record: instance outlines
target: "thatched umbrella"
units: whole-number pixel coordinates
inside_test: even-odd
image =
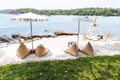
[[[74,21],[78,21],[78,32],[77,43],[77,47],[79,43],[79,39],[80,27],[80,22],[94,22],[94,20],[87,18],[83,18],[79,17],[79,18],[72,20]]]
[[[42,21],[40,22],[47,21],[48,21],[48,19],[42,16],[29,12],[30,13],[25,13],[14,17],[12,18],[11,19],[11,20],[20,21],[29,21],[30,23],[31,37],[33,35],[32,30],[32,22],[38,22]],[[32,39],[32,50],[33,48],[33,37]]]

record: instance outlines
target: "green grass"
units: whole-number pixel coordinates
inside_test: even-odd
[[[29,62],[21,64],[15,64],[3,66],[0,66],[0,80],[120,80],[120,55],[115,55],[117,56],[110,56],[92,57],[80,58],[73,60],[61,60],[47,61],[33,62]]]

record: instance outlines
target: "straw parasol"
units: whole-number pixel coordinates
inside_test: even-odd
[[[73,19],[73,21],[78,21],[78,32],[77,43],[77,47],[79,43],[79,39],[80,27],[80,22],[94,22],[94,20],[88,18],[84,18],[80,17],[76,19]]]
[[[40,15],[29,12],[30,13],[27,13],[21,14],[12,18],[11,19],[11,20],[20,21],[29,21],[30,23],[31,37],[33,35],[32,30],[32,22],[38,22],[42,21],[40,22],[47,21],[49,20],[45,17],[41,16]],[[33,37],[32,39],[32,50],[33,48]]]

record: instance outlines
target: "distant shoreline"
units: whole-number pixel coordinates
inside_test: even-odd
[[[5,13],[10,14],[23,14],[21,13],[31,12],[42,15],[49,15],[47,16],[54,15],[78,15],[87,16],[85,15],[90,16],[88,15],[93,16],[91,15],[95,16],[93,15],[100,16],[120,16],[119,9],[119,8],[114,9],[116,8],[93,8],[89,7],[91,8],[84,8],[70,9],[61,9],[47,10],[41,10],[30,8],[26,8],[14,9],[10,9],[0,10],[0,14],[1,13],[7,14]]]

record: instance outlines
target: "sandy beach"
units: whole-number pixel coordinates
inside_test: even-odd
[[[39,57],[34,54],[29,54],[26,58],[22,59],[19,59],[16,55],[16,51],[20,44],[17,43],[9,45],[3,45],[2,49],[1,47],[0,50],[0,65],[4,65],[8,64],[17,63],[17,64],[30,61],[35,61],[52,60],[60,60],[71,59],[75,59],[79,57],[84,57],[89,56],[85,54],[80,52],[79,53],[78,57],[75,57],[71,55],[64,52],[65,49],[68,48],[68,42],[72,41],[76,41],[77,40],[77,36],[75,35],[72,36],[59,36],[54,38],[50,37],[52,38],[44,38],[37,40],[34,41],[34,49],[40,44],[44,45],[45,47],[49,49],[49,50],[48,54],[43,57]],[[102,40],[98,41],[88,40],[83,40],[81,36],[79,42],[79,46],[80,50],[82,48],[89,42],[92,44],[94,51],[94,56],[103,56],[110,55],[108,56],[116,55],[120,55],[120,41],[116,41],[110,40],[106,41]],[[31,42],[27,43],[24,44],[29,48],[31,48]]]

